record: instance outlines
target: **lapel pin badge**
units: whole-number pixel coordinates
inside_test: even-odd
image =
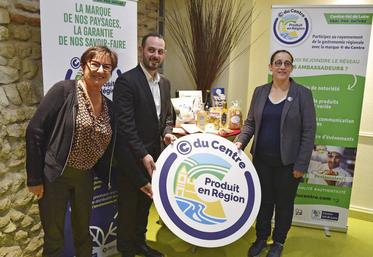
[[[287,101],[292,102],[293,101],[293,97],[289,97],[291,96],[287,97]]]

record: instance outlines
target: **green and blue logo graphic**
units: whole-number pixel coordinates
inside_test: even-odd
[[[287,46],[292,45],[296,45],[304,41],[308,37],[310,30],[310,19],[304,11],[300,9],[290,8],[292,9],[285,9],[280,11],[275,18],[273,25],[273,32],[277,40],[282,44]]]
[[[163,151],[157,162],[157,170],[154,174],[152,179],[155,205],[162,219],[171,230],[182,239],[195,245],[206,247],[216,247],[226,245],[240,238],[250,227],[258,214],[261,196],[259,180],[253,165],[244,153],[238,150],[233,143],[219,136],[208,134],[196,134],[183,137],[179,139]]]

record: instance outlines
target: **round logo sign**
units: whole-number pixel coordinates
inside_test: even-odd
[[[185,241],[198,246],[207,247],[217,247],[229,244],[243,236],[252,225],[259,211],[261,196],[259,180],[255,168],[243,151],[238,151],[233,143],[219,136],[208,134],[194,134],[180,138],[166,148],[158,159],[152,181],[154,202],[160,216],[171,231]]]
[[[286,45],[295,45],[300,43],[304,41],[308,37],[310,30],[310,19],[306,13],[303,10],[291,8],[293,9],[284,9],[280,11],[274,21],[273,26],[273,31],[276,38],[281,44]]]

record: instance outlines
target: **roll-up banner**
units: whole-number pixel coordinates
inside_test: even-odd
[[[66,79],[76,79],[81,76],[80,57],[87,48],[97,45],[105,45],[118,54],[118,67],[112,73],[111,80],[105,84],[102,90],[103,94],[111,99],[114,82],[117,76],[137,65],[137,0],[66,0],[60,1],[40,0],[43,74],[44,94],[57,82]],[[99,257],[109,256],[116,253],[116,226],[117,209],[116,204],[117,192],[115,187],[109,189],[104,183],[95,178],[94,187],[94,193],[92,205],[92,216],[90,230],[93,240],[93,251],[92,256]],[[70,209],[67,214],[65,229],[65,249],[63,257],[74,257],[74,251],[70,221]]]
[[[351,192],[353,181],[363,97],[365,81],[373,11],[373,6],[331,6],[272,6],[271,36],[271,55],[275,50],[286,49],[294,55],[294,68],[292,74],[294,80],[312,90],[317,116],[317,129],[314,148],[309,168],[303,182],[299,186],[295,203],[293,223],[308,226],[327,228],[333,230],[346,231]]]
[[[87,48],[97,45],[105,45],[116,52],[118,55],[118,68],[114,70],[110,81],[106,83],[103,89],[103,93],[110,98],[114,83],[118,75],[131,68],[137,66],[137,0],[72,0],[56,1],[40,0],[42,52],[43,74],[44,93],[46,93],[52,85],[61,80],[66,79],[75,79],[81,75],[80,66],[80,58],[82,54]]]

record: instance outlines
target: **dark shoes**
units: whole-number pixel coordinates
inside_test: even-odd
[[[249,249],[248,254],[249,257],[254,257],[259,256],[262,251],[267,247],[267,243],[266,240],[258,239],[256,239],[256,240]]]
[[[271,246],[269,251],[267,255],[267,257],[280,257],[282,253],[283,249],[283,245],[277,242],[274,242]]]
[[[150,247],[146,244],[137,244],[136,247],[136,254],[145,256],[146,257],[163,257],[164,255],[158,251]]]

